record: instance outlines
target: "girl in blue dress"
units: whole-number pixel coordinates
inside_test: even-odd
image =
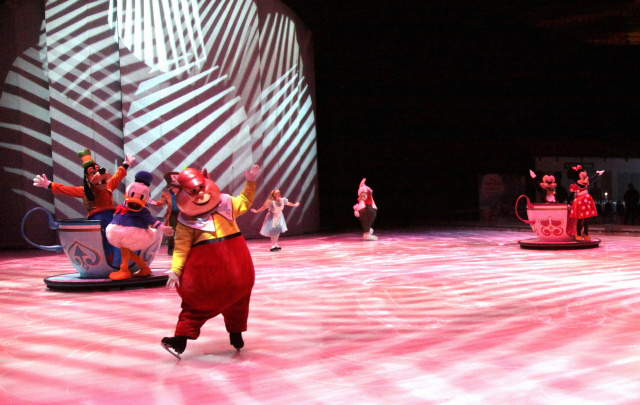
[[[282,212],[285,206],[299,207],[300,202],[292,203],[286,198],[281,197],[280,190],[274,190],[270,193],[270,197],[265,202],[262,207],[257,210],[251,208],[251,212],[256,213],[260,212],[264,210],[268,210],[261,229],[260,234],[266,237],[270,237],[272,245],[270,250],[272,253],[281,249],[278,245],[278,239],[281,233],[286,232],[288,229]]]

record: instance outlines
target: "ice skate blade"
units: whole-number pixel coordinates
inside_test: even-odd
[[[162,347],[171,354],[175,357],[180,360],[181,358],[180,354],[179,354],[173,350],[173,349],[170,345],[163,343],[161,343]]]

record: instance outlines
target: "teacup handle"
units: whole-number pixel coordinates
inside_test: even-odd
[[[46,213],[48,217],[48,222],[49,228],[53,230],[58,229],[59,223],[54,221],[53,216],[50,212],[45,209],[41,207],[36,207],[27,212],[23,218],[21,226],[21,230],[23,238],[31,245],[40,249],[51,251],[59,252],[63,251],[63,247],[60,245],[55,245],[49,246],[39,245],[31,241],[26,235],[24,231],[25,224],[28,217],[35,211],[42,211]]]
[[[518,218],[519,219],[523,222],[528,223],[526,224],[531,224],[535,223],[535,221],[527,220],[529,219],[526,220],[520,217],[520,215],[518,213],[518,204],[519,202],[523,197],[526,198],[527,202],[527,208],[529,208],[532,206],[528,197],[529,196],[523,195],[522,195],[516,200],[515,209],[515,213]]]

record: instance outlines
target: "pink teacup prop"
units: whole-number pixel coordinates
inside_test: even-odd
[[[516,203],[516,214],[519,219],[527,224],[531,225],[533,231],[539,240],[543,242],[569,242],[575,240],[576,228],[576,219],[570,218],[571,206],[567,204],[557,203],[545,203],[537,204],[531,203],[528,197],[524,195],[519,197]],[[521,218],[517,211],[518,202],[524,197],[527,201],[527,220]]]

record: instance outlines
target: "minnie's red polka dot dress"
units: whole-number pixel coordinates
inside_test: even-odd
[[[598,216],[595,203],[593,199],[590,195],[587,190],[580,190],[572,204],[571,218],[576,218],[580,219]],[[570,191],[577,191],[572,186]]]

